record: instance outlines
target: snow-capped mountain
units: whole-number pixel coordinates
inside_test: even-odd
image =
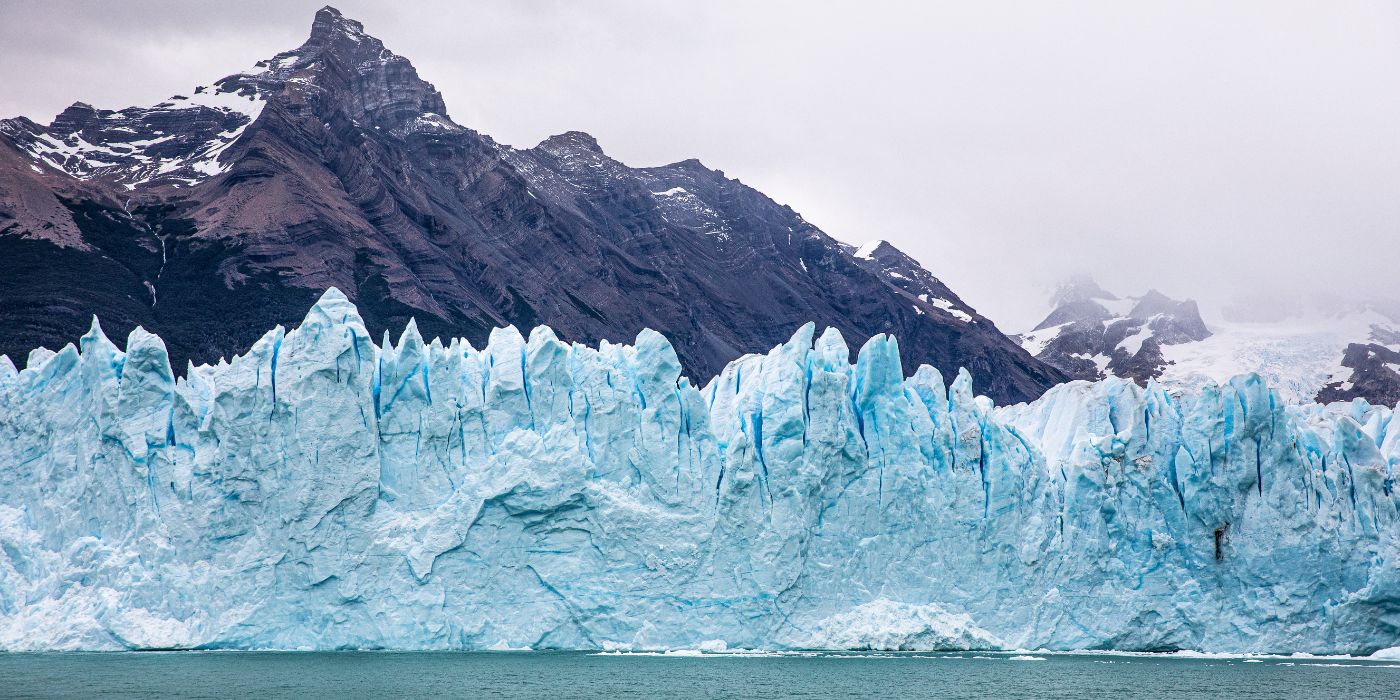
[[[1055,295],[1053,310],[1034,330],[1017,337],[1029,352],[1063,370],[1075,379],[1095,380],[1107,376],[1125,377],[1143,382],[1161,376],[1168,363],[1164,356],[1164,347],[1204,340],[1210,336],[1194,301],[1175,301],[1154,290],[1139,297],[1118,297],[1104,290],[1086,277],[1067,282]]]
[[[708,377],[736,357],[780,343],[808,320],[856,338],[895,332],[906,364],[930,363],[949,373],[968,367],[980,391],[1004,401],[1031,399],[1066,377],[1058,370],[1032,357],[917,263],[885,243],[864,254],[830,237],[788,207],[694,159],[657,167],[630,167],[612,158],[587,134],[569,131],[529,148],[509,147],[453,122],[438,91],[358,23],[327,7],[317,13],[308,41],[241,72],[176,95],[156,106],[104,111],[78,102],[45,126],[22,118],[0,122],[0,353],[19,358],[35,346],[59,347],[82,334],[95,313],[110,329],[124,333],[138,324],[163,336],[178,367],[243,351],[271,324],[294,323],[323,290],[335,285],[354,299],[371,332],[397,331],[413,316],[428,336],[463,336],[481,344],[496,326],[547,323],[566,339],[593,343],[631,338],[644,327],[665,332],[689,372]]]
[[[1325,403],[1363,398],[1373,404],[1393,406],[1400,402],[1400,320],[1393,304],[1370,302],[1331,303],[1265,317],[1219,315],[1204,323],[1195,302],[1172,300],[1154,291],[1140,297],[1119,298],[1082,277],[1064,285],[1054,298],[1054,311],[1032,331],[1016,337],[1028,351],[1080,380],[1112,376],[1131,378],[1144,385],[1149,378],[1175,390],[1192,390],[1209,381],[1222,384],[1238,374],[1258,373],[1286,400],[1296,402],[1318,401]]]
[[[199,87],[189,96],[178,95],[151,108],[128,108],[120,111],[100,110],[84,103],[74,103],[46,127],[23,118],[0,122],[0,131],[41,165],[70,175],[76,178],[109,182],[131,188],[148,183],[191,184],[226,171],[220,157],[259,115],[264,103],[255,92],[240,94],[234,80],[225,82],[230,89]]]
[[[863,345],[854,364],[841,333],[806,325],[765,355],[747,355],[697,384],[686,379],[671,343],[647,330],[628,345],[563,344],[549,328],[495,330],[480,348],[460,339],[426,342],[413,324],[393,343],[376,344],[352,303],[332,289],[291,332],[273,328],[244,355],[176,378],[160,338],[137,328],[117,347],[96,323],[76,345],[37,355],[22,372],[0,357],[0,650],[226,648],[287,649],[696,648],[700,645],[763,648],[1206,650],[1232,652],[1368,653],[1400,644],[1400,493],[1392,485],[1400,454],[1400,425],[1385,406],[1285,404],[1255,375],[1178,397],[1122,379],[1061,385],[1032,403],[995,408],[962,371],[948,383],[934,367],[905,368],[896,339],[878,335]]]

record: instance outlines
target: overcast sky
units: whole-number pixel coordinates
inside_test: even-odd
[[[1200,300],[1208,313],[1238,297],[1311,296],[1338,289],[1400,298],[1400,2],[935,3],[931,2],[446,2],[376,3],[342,0],[335,5],[414,64],[443,94],[453,119],[511,145],[526,146],[572,128],[592,132],[608,153],[633,166],[656,165],[696,157],[790,205],[832,236],[856,244],[883,237],[910,253],[1006,331],[1024,330],[1045,313],[1049,288],[1071,273],[1090,272],[1108,289],[1137,294],[1149,287]],[[0,0],[0,116],[25,115],[45,123],[75,99],[110,108],[152,103],[239,70],[303,42],[320,1],[260,0],[225,2]]]

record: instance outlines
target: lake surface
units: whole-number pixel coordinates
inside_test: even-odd
[[[228,699],[238,697],[284,698],[481,697],[504,698],[823,698],[828,697],[929,698],[995,697],[1008,698],[1149,697],[1153,699],[1211,697],[1242,698],[1395,698],[1400,689],[1400,663],[1337,658],[1192,658],[1128,655],[860,653],[712,654],[701,656],[627,654],[615,655],[578,652],[393,653],[172,652],[166,653],[0,653],[0,698],[176,697]]]

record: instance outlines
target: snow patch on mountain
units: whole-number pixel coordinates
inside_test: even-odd
[[[973,321],[973,317],[969,314],[956,306],[952,301],[939,297],[932,297],[927,294],[920,294],[918,299],[946,312],[962,322],[969,322]]]
[[[857,258],[869,260],[874,260],[874,252],[882,245],[887,245],[886,241],[882,239],[876,239],[863,244],[852,254]]]

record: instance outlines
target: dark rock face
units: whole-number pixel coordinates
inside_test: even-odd
[[[1344,381],[1330,383],[1321,390],[1316,398],[1318,402],[1350,401],[1357,398],[1363,398],[1375,405],[1395,406],[1400,405],[1400,352],[1386,345],[1400,345],[1400,333],[1380,327],[1373,327],[1371,340],[1375,342],[1349,344],[1343,354],[1342,367],[1351,370],[1350,376]]]
[[[693,160],[652,168],[632,168],[611,159],[589,135],[570,131],[528,149],[512,149],[451,121],[441,96],[411,65],[331,7],[319,11],[306,44],[190,94],[153,107],[112,111],[76,104],[47,127],[22,119],[0,122],[0,352],[19,357],[37,345],[57,347],[82,335],[94,313],[114,336],[140,324],[164,337],[176,363],[209,361],[244,349],[271,325],[296,323],[320,291],[334,285],[353,298],[373,331],[398,330],[413,316],[426,336],[465,336],[478,344],[497,325],[550,324],[565,340],[629,341],[646,326],[669,336],[689,373],[703,381],[741,353],[767,351],[808,320],[840,329],[854,345],[877,333],[897,334],[907,369],[926,362],[949,374],[966,365],[980,390],[1002,403],[1032,399],[1066,375],[1029,355],[921,266],[888,244],[856,252],[757,191]]]
[[[1079,279],[1066,284],[1056,295],[1056,308],[1031,332],[1017,338],[1039,358],[1059,368],[1074,379],[1097,380],[1107,375],[1130,378],[1141,384],[1161,376],[1167,365],[1160,347],[1203,340],[1211,335],[1200,316],[1197,304],[1192,300],[1176,301],[1154,290],[1138,298],[1120,298],[1104,290],[1091,280]]]

